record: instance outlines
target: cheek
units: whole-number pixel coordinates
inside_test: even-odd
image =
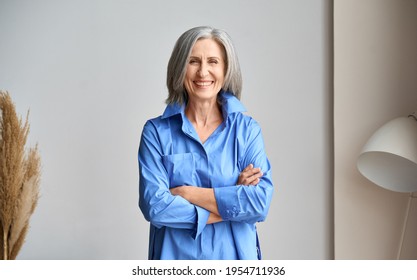
[[[225,78],[224,73],[220,73],[218,76],[218,80],[221,85],[223,86],[225,82]]]
[[[189,70],[188,69],[184,78],[184,83],[183,81],[184,86],[186,86],[190,84],[191,82],[192,84],[193,77]]]
[[[223,70],[219,70],[218,75],[219,79],[222,83],[223,84],[225,80],[225,77],[226,71],[222,69]]]

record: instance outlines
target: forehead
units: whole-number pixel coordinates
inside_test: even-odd
[[[224,58],[225,53],[224,48],[219,42],[211,38],[203,38],[198,40],[197,40],[193,47],[191,51],[191,56],[202,56],[200,55],[209,56],[213,56],[220,57]]]

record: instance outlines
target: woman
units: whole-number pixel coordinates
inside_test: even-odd
[[[139,151],[140,194],[139,205],[144,217],[150,222],[149,259],[261,259],[256,223],[265,220],[268,211],[273,191],[269,162],[266,156],[260,126],[250,117],[242,114],[245,109],[239,100],[242,86],[240,67],[230,37],[223,31],[207,27],[196,27],[185,32],[177,41],[168,64],[167,79],[169,94],[166,108],[162,116],[147,121],[143,129]]]

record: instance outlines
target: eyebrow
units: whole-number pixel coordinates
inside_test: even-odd
[[[212,57],[208,57],[207,59],[222,59],[220,57],[214,56],[210,56]],[[199,57],[195,56],[191,56],[188,58],[193,59],[202,59]]]

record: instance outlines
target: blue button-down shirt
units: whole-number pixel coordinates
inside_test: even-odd
[[[205,142],[201,143],[195,129],[185,115],[184,107],[176,104],[168,105],[162,116],[148,121],[143,128],[138,157],[139,161],[139,206],[146,220],[150,221],[149,259],[260,259],[260,251],[256,227],[256,223],[262,221],[266,218],[273,192],[270,164],[266,156],[260,127],[256,121],[242,113],[245,109],[238,99],[229,93],[220,93],[224,121]],[[190,185],[205,188],[213,188],[219,212],[224,221],[212,224],[206,224],[209,216],[209,211],[190,203],[182,197],[172,195],[168,189],[182,185]],[[251,186],[236,185],[240,172],[251,163],[262,170],[263,174],[259,184]]]

